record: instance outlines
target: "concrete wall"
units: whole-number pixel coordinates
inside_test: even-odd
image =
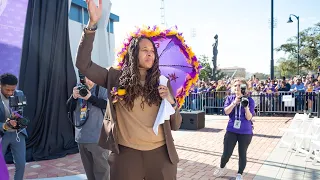
[[[92,54],[92,60],[96,63],[104,67],[108,67],[112,65],[114,61],[115,57],[114,56],[114,51],[115,47],[114,34],[108,33],[102,34],[102,35],[97,32],[94,43],[94,46]],[[72,55],[74,63],[75,63],[75,58],[80,38],[83,31],[83,28],[81,24],[77,22],[70,20],[69,21],[69,34],[71,50]]]

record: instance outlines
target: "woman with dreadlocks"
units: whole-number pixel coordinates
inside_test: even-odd
[[[102,0],[99,0],[99,6],[96,6],[93,0],[86,0],[88,8],[90,19],[87,26],[84,30],[78,49],[76,65],[80,72],[97,84],[106,88],[109,92],[108,103],[105,117],[99,141],[99,145],[104,148],[111,150],[108,161],[110,166],[110,180],[171,180],[176,179],[177,169],[177,164],[179,160],[173,141],[171,130],[175,130],[179,129],[182,119],[170,86],[170,82],[165,86],[159,85],[160,70],[159,69],[159,59],[154,42],[148,38],[144,37],[133,38],[130,43],[127,54],[124,59],[124,67],[120,70],[112,67],[108,69],[103,68],[92,62],[91,56],[97,23],[102,13]],[[163,99],[166,99],[176,111],[165,123],[160,125],[158,131],[158,136],[153,131],[153,126],[159,110],[160,104]]]

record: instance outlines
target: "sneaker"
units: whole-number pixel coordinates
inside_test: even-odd
[[[217,177],[218,177],[222,176],[225,171],[226,167],[223,168],[217,167],[214,172],[213,175]]]
[[[236,180],[243,180],[242,175],[238,173],[236,176]]]

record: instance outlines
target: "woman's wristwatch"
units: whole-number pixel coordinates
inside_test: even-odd
[[[83,29],[85,30],[92,31],[96,31],[97,29],[97,24],[96,24],[92,26],[87,26]]]
[[[173,104],[172,105],[171,103],[172,107],[176,107],[177,105],[176,101],[175,99]]]
[[[175,98],[173,97],[172,97],[174,101],[174,103],[170,105],[172,105],[172,107],[176,107],[177,106],[177,102]]]

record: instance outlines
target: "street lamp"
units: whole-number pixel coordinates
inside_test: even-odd
[[[271,29],[271,56],[270,69],[270,73],[271,79],[274,79],[274,41],[273,43],[274,39],[274,0],[271,0],[271,27],[270,25]]]
[[[294,16],[297,20],[297,53],[298,57],[297,57],[298,59],[298,63],[297,61],[298,65],[298,76],[300,73],[300,68],[299,70],[300,66],[300,45],[299,30],[299,16],[292,14],[290,14],[289,18],[287,22],[287,23],[291,23],[293,22],[291,17]]]

